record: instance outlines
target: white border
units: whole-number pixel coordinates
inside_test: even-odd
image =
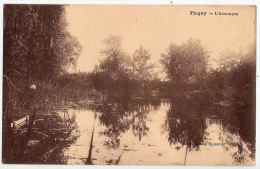
[[[260,157],[259,153],[260,147],[259,141],[260,137],[260,121],[259,112],[260,108],[259,97],[259,73],[260,69],[258,65],[260,64],[259,55],[259,48],[260,50],[259,41],[259,28],[260,16],[259,12],[260,2],[257,0],[196,0],[2,0],[0,3],[0,54],[1,58],[0,63],[1,68],[0,73],[0,83],[1,81],[0,90],[0,112],[2,109],[2,92],[3,58],[3,4],[100,4],[123,5],[257,5],[257,26],[256,31],[257,39],[256,43],[257,49],[257,75],[256,82],[257,80],[256,95],[256,104],[257,102],[256,111],[256,162],[256,166],[185,166],[124,166],[113,166],[113,168],[136,168],[138,167],[146,169],[151,168],[165,168],[169,169],[174,167],[179,169],[190,168],[198,169],[201,168],[236,168],[245,168],[260,169]],[[9,169],[17,169],[15,168],[23,169],[40,168],[38,169],[49,168],[59,169],[68,168],[75,168],[79,169],[92,168],[96,168],[100,169],[111,168],[111,166],[97,166],[75,165],[12,165],[2,164],[2,153],[0,153],[0,168]],[[0,136],[0,150],[2,150],[2,133]],[[0,130],[2,127],[2,115],[0,115]]]

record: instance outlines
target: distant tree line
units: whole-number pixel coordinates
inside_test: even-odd
[[[186,96],[196,91],[204,98],[206,92],[210,100],[234,102],[254,106],[255,100],[256,53],[255,47],[251,47],[249,51],[243,54],[239,54],[226,52],[220,57],[216,63],[217,68],[213,69],[209,67],[209,55],[206,49],[201,45],[200,41],[196,40],[190,39],[182,44],[170,44],[165,53],[161,53],[161,65],[169,80],[162,80],[155,75],[155,65],[150,62],[151,55],[148,50],[141,46],[134,51],[132,55],[127,54],[123,51],[120,38],[115,36],[109,36],[105,41],[105,49],[101,51],[103,58],[96,67],[93,72],[89,73],[91,83],[95,89],[102,91],[104,95],[130,96],[151,97],[153,90],[158,90],[161,97],[171,97],[180,94]]]

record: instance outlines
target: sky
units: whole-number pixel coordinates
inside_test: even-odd
[[[103,40],[111,35],[118,36],[122,39],[122,47],[128,54],[132,54],[140,45],[149,50],[151,54],[151,62],[156,63],[159,71],[160,67],[159,61],[162,53],[165,53],[171,43],[181,44],[191,38],[200,40],[201,44],[207,49],[210,55],[210,64],[213,68],[215,64],[214,60],[222,53],[228,50],[236,52],[246,51],[249,45],[255,43],[256,39],[256,8],[253,6],[165,6],[148,5],[144,6],[136,5],[72,5],[66,7],[66,15],[68,23],[68,31],[73,35],[77,37],[82,46],[82,51],[77,63],[77,71],[87,72],[93,70],[101,58],[100,52],[104,47]],[[238,13],[238,16],[229,16],[209,15],[208,12],[231,12]],[[201,12],[207,12],[206,16],[190,15],[190,11]]]

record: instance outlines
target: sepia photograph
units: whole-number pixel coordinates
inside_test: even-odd
[[[116,5],[70,4],[3,4],[3,40],[2,109],[2,145],[1,150],[2,164],[33,164],[44,165],[48,164],[69,165],[157,165],[182,166],[256,166],[256,11],[256,5]]]

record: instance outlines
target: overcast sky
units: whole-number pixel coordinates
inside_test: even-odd
[[[246,50],[249,44],[255,43],[255,19],[256,12],[254,6],[122,6],[118,5],[114,6],[104,5],[71,5],[66,8],[66,14],[69,25],[68,28],[72,35],[76,36],[82,45],[83,49],[78,61],[78,70],[83,71],[91,71],[101,58],[100,51],[104,46],[102,41],[110,35],[120,36],[122,40],[122,46],[125,51],[130,54],[141,45],[145,48],[149,50],[152,55],[152,62],[158,63],[161,53],[165,52],[171,42],[179,44],[186,41],[190,38],[199,39],[204,47],[209,51],[212,58],[215,58],[220,53],[227,50],[242,51]],[[224,12],[237,12],[239,16],[217,16],[213,15],[199,16],[190,15],[190,11],[207,12],[213,12],[217,11]]]

